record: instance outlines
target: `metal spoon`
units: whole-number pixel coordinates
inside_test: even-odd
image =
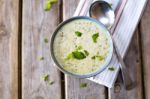
[[[115,19],[115,15],[113,10],[109,4],[107,2],[103,1],[96,1],[91,5],[89,13],[91,15],[89,16],[98,20],[105,25],[106,28],[110,29],[114,23]],[[122,72],[122,75],[124,83],[126,89],[131,89],[132,85],[132,81],[130,77],[124,62],[121,56],[117,47],[114,39],[112,38],[114,45],[115,52],[118,59],[120,63],[120,67]]]

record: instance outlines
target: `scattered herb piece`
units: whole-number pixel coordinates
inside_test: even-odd
[[[48,43],[48,39],[46,37],[44,40],[45,43]]]
[[[49,11],[50,10],[52,6],[50,2],[49,1],[49,0],[45,3],[44,9],[45,11]]]
[[[89,54],[90,53],[86,50],[84,50],[85,55],[88,56]]]
[[[97,56],[94,56],[90,58],[94,60],[96,57]]]
[[[86,88],[87,87],[87,83],[80,83],[80,88]]]
[[[57,2],[57,0],[50,0],[50,3],[53,4]]]
[[[82,50],[84,48],[81,46],[76,46],[76,50],[79,51],[77,50]]]
[[[49,11],[51,8],[53,4],[57,2],[57,0],[47,0],[45,4],[44,9],[45,11]]]
[[[114,67],[109,67],[108,70],[113,71],[115,70]]]
[[[82,33],[78,31],[75,32],[76,36],[81,37],[82,35]]]
[[[48,85],[53,85],[54,83],[54,81],[49,80],[48,83]]]
[[[76,51],[72,52],[72,53],[74,57],[75,58],[79,60],[86,58],[86,57],[83,52]]]
[[[108,4],[112,7],[113,4],[111,3]]]
[[[65,60],[69,60],[74,58],[74,57],[72,53],[68,54],[68,55]]]
[[[48,81],[49,79],[49,75],[48,74],[44,74],[42,77],[43,81]]]
[[[102,56],[95,56],[101,61],[103,60],[106,59]]]
[[[96,43],[97,43],[97,40],[99,36],[99,33],[96,33],[92,35],[93,42]]]
[[[41,56],[40,61],[44,60],[44,57],[42,57]]]

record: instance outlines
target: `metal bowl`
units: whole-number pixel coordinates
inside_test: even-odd
[[[50,48],[51,56],[53,60],[56,65],[56,68],[57,66],[59,70],[66,74],[72,75],[73,76],[77,78],[88,78],[96,75],[100,73],[105,69],[106,69],[111,60],[113,53],[113,44],[110,34],[108,30],[103,24],[96,20],[92,18],[84,16],[77,16],[79,17],[74,17],[67,20],[63,22],[58,26],[54,32],[51,37]],[[61,28],[66,24],[72,21],[77,20],[79,19],[85,19],[96,23],[102,27],[106,32],[106,35],[109,36],[110,40],[109,38],[110,48],[109,55],[107,57],[105,61],[105,63],[102,67],[101,65],[100,68],[96,71],[91,73],[85,74],[82,75],[73,73],[65,70],[57,60],[54,54],[54,50],[55,50],[53,47],[54,40],[56,35]]]

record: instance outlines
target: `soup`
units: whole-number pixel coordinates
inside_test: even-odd
[[[89,74],[95,72],[101,68],[101,66],[105,65],[108,57],[111,52],[110,50],[110,46],[111,46],[109,33],[101,26],[97,23],[91,20],[85,19],[77,19],[69,22],[64,25],[58,30],[56,35],[55,36],[53,46],[54,55],[57,61],[65,70],[74,74],[85,75],[85,74]]]

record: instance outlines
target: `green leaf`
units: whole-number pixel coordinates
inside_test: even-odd
[[[76,50],[79,51],[77,50],[82,50],[83,48],[81,45],[80,46],[76,46]]]
[[[57,2],[57,0],[50,0],[50,3],[53,4]]]
[[[90,58],[94,60],[96,57],[97,56],[94,56]]]
[[[114,67],[109,67],[108,70],[113,71],[115,70]]]
[[[49,80],[48,83],[48,85],[53,85],[54,83],[54,81]]]
[[[103,56],[96,56],[96,58],[97,58],[101,61],[105,59]]]
[[[108,4],[112,7],[113,4],[111,3]]]
[[[48,39],[46,38],[44,38],[44,42],[47,43],[48,43]]]
[[[48,81],[49,79],[49,75],[48,74],[44,74],[42,77],[43,81]]]
[[[82,59],[86,58],[86,57],[83,52],[76,51],[72,52],[72,53],[75,59],[81,60]]]
[[[86,50],[84,50],[85,55],[88,56],[89,54],[90,53]]]
[[[87,87],[87,83],[80,83],[80,88],[86,88]]]
[[[45,4],[44,9],[45,11],[49,11],[51,8],[53,4],[57,2],[57,0],[47,0]]]
[[[97,43],[97,40],[99,36],[99,33],[96,33],[92,35],[93,42],[96,43]]]
[[[76,36],[81,37],[82,35],[82,33],[78,31],[75,32]]]
[[[42,57],[41,56],[40,61],[44,60],[44,57]]]
[[[69,60],[74,58],[73,54],[71,53],[69,54],[68,54],[65,60]]]
[[[45,4],[44,9],[45,11],[49,11],[50,10],[52,6],[50,2],[49,4],[48,0]]]

